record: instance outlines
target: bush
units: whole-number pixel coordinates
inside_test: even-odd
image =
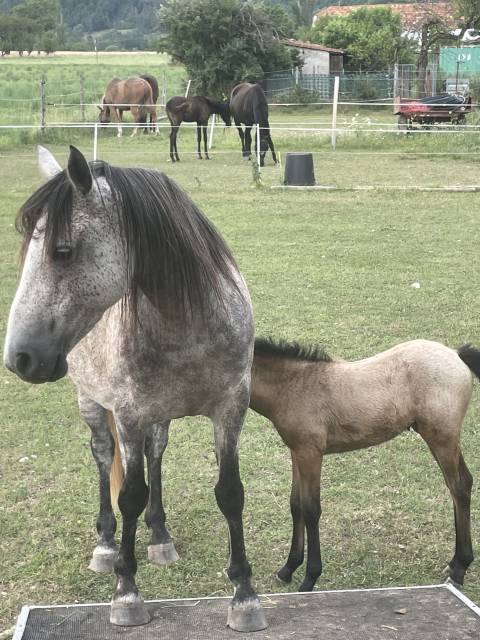
[[[373,82],[370,80],[368,76],[364,76],[354,79],[352,87],[352,96],[354,101],[363,102],[368,102],[380,99],[378,89]]]

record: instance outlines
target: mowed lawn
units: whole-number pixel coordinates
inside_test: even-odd
[[[218,226],[233,250],[251,290],[258,334],[322,344],[333,356],[352,359],[366,357],[402,341],[422,337],[456,346],[468,341],[480,346],[480,325],[478,313],[480,260],[478,216],[480,193],[370,191],[295,192],[269,189],[281,182],[281,172],[269,162],[262,174],[263,188],[253,186],[251,165],[241,160],[233,130],[223,152],[220,138],[209,162],[195,160],[187,134],[179,144],[182,162],[170,165],[166,137],[117,140],[102,133],[98,156],[113,163],[161,168],[178,181]],[[92,574],[86,567],[96,539],[97,473],[89,448],[89,433],[77,411],[74,389],[68,380],[41,386],[27,385],[0,369],[0,630],[12,625],[23,603],[109,601],[115,584],[112,576]],[[438,583],[455,547],[452,504],[441,475],[424,442],[414,433],[408,432],[384,446],[326,458],[323,475],[321,532],[324,571],[317,588],[331,589]],[[138,530],[138,584],[145,598],[228,595],[232,589],[223,572],[227,558],[227,528],[214,500],[216,469],[211,425],[205,418],[175,420],[164,464],[165,502],[169,526],[182,559],[172,567],[156,568],[146,562],[147,531],[143,523]],[[275,574],[288,553],[291,530],[289,508],[290,464],[288,451],[266,420],[250,412],[241,439],[241,470],[246,492],[245,536],[259,592],[295,591],[301,580],[298,574],[289,587],[277,584]],[[475,156],[415,156],[369,155],[367,146],[346,145],[337,156],[330,153],[325,142],[315,156],[317,181],[326,184],[478,184]],[[39,185],[34,147],[24,146],[0,157],[0,323],[3,337],[16,282],[19,239],[14,229],[14,215],[25,198]],[[473,539],[478,552],[480,536],[480,405],[477,385],[463,431],[463,453],[475,479],[472,507]],[[466,576],[465,593],[474,600],[480,601],[480,564],[476,560]],[[51,146],[62,163],[66,162],[67,144]],[[92,140],[73,138],[90,157]],[[415,143],[397,138],[394,151],[403,143],[407,152]],[[278,140],[282,158],[292,142]]]

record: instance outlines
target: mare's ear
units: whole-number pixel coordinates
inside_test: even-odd
[[[38,165],[41,175],[44,179],[49,180],[62,171],[62,168],[49,150],[42,146],[38,146]]]
[[[93,182],[92,175],[86,159],[80,151],[74,146],[70,145],[70,153],[68,161],[68,174],[71,181],[77,190],[81,192],[83,195],[87,195],[91,190]]]

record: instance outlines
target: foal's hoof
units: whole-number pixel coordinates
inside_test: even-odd
[[[251,599],[244,601],[231,603],[228,608],[227,626],[236,631],[243,632],[250,632],[259,631],[267,628],[267,623],[262,609],[258,599]]]
[[[171,564],[179,560],[179,556],[172,541],[166,543],[151,545],[148,546],[148,558],[150,562],[159,566]]]
[[[103,573],[108,573],[113,572],[115,563],[117,559],[118,555],[116,547],[111,547],[98,545],[94,550],[88,568],[94,572]]]
[[[121,597],[117,599],[112,600],[111,607],[110,620],[111,624],[118,626],[137,626],[144,625],[150,622],[151,618],[141,597],[130,594],[130,595]]]

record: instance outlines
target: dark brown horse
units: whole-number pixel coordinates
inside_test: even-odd
[[[293,477],[290,503],[293,522],[293,532],[290,553],[286,563],[277,574],[283,582],[290,582],[294,571],[303,563],[305,528],[307,533],[308,551],[306,576],[299,591],[311,591],[322,571],[319,536],[320,498],[320,479],[323,456],[367,447],[388,441],[410,428],[416,431],[426,442],[441,470],[453,500],[456,536],[455,553],[447,568],[450,580],[463,585],[464,575],[473,558],[470,528],[470,504],[472,477],[465,463],[460,446],[460,429],[472,395],[472,372],[480,377],[480,351],[468,346],[455,350],[435,342],[418,340],[403,343],[367,359],[354,362],[332,360],[318,347],[303,347],[299,344],[256,339],[254,353],[250,407],[270,420],[291,451]]]
[[[118,137],[122,136],[122,120],[124,111],[131,111],[135,122],[144,124],[149,114],[151,128],[157,130],[157,121],[155,105],[159,94],[158,83],[153,76],[146,75],[144,76],[134,76],[125,80],[115,77],[107,85],[100,109],[100,123],[118,122]],[[132,135],[137,133],[138,128],[134,127]]]
[[[181,96],[174,96],[166,103],[166,113],[171,124],[170,143],[170,157],[172,162],[180,160],[177,148],[177,138],[178,130],[182,122],[196,122],[197,126],[197,148],[198,158],[202,160],[201,147],[202,130],[203,132],[204,148],[205,158],[209,159],[207,147],[207,125],[211,114],[219,114],[227,127],[231,125],[231,118],[228,102],[217,101],[203,96],[194,96],[190,98],[186,98]]]
[[[270,133],[270,127],[268,119],[268,106],[265,94],[261,86],[257,84],[253,84],[244,82],[235,86],[231,93],[230,102],[230,110],[241,139],[243,159],[248,160],[251,156],[251,129],[253,125],[258,125],[260,133],[260,166],[264,166],[266,153],[269,147],[272,153],[272,157],[275,163],[277,162],[274,147]],[[245,123],[245,131],[244,133],[241,124]]]

